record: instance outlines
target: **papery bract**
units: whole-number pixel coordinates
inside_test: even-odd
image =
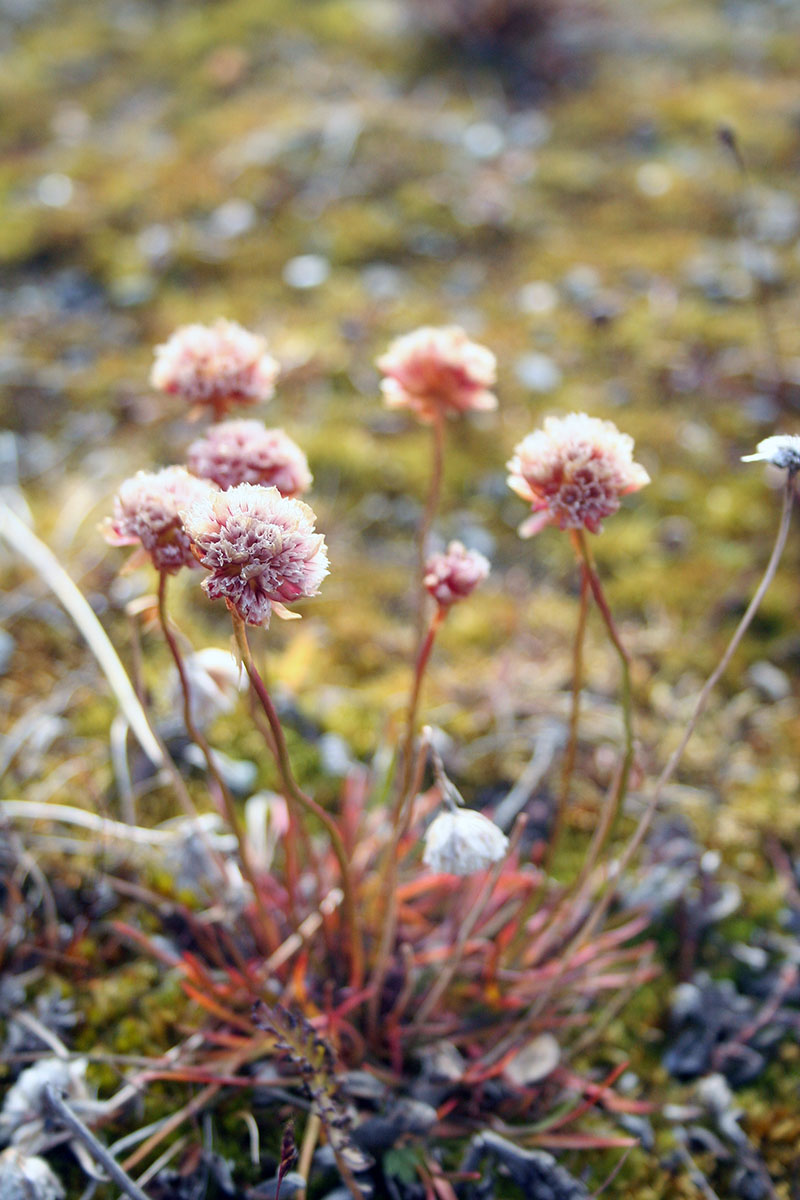
[[[562,529],[578,529],[584,527],[594,533],[600,532],[602,520],[618,510],[622,496],[640,489],[650,481],[644,467],[633,461],[633,439],[619,431],[613,423],[577,412],[564,417],[547,417],[543,429],[531,433],[517,446],[508,466],[510,473],[508,483],[512,490],[531,503],[534,515],[519,528],[521,536],[532,536],[548,524],[556,524]]]
[[[305,454],[283,430],[267,428],[258,420],[232,420],[210,427],[202,438],[191,444],[187,453],[187,465],[194,474],[212,480],[224,491],[243,482],[276,487],[283,496],[295,496],[304,493],[311,486],[312,478]]]
[[[184,512],[184,521],[196,558],[210,573],[201,585],[211,599],[220,598],[249,625],[268,627],[272,610],[280,616],[291,616],[283,608],[284,604],[317,594],[322,580],[329,571],[324,536],[316,533],[313,509],[301,501],[282,497],[276,488],[243,483],[223,492],[216,492]]]
[[[119,546],[141,544],[157,570],[172,574],[184,566],[196,566],[189,541],[184,531],[180,512],[196,501],[217,490],[215,485],[192,475],[183,467],[171,466],[156,472],[141,471],[122,483],[115,497],[113,516],[103,524],[103,533],[107,542]]]
[[[387,352],[377,360],[377,366],[385,376],[381,386],[385,402],[389,408],[409,408],[425,421],[433,420],[437,414],[450,415],[466,412],[491,410],[497,407],[497,400],[491,389],[496,379],[496,359],[490,350],[468,338],[463,329],[454,327],[423,327],[393,341]]]

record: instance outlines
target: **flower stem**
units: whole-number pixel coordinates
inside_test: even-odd
[[[369,1025],[373,1036],[377,1030],[382,987],[386,976],[397,923],[397,858],[399,845],[406,830],[411,811],[414,751],[420,696],[425,673],[431,654],[437,633],[446,615],[446,609],[438,604],[426,634],[420,645],[416,660],[406,719],[405,735],[401,752],[400,775],[391,812],[391,833],[380,874],[384,881],[380,895],[379,911],[381,915],[380,938],[376,960],[370,983],[372,992],[369,1008]]]
[[[603,619],[610,640],[619,658],[621,670],[621,701],[624,729],[624,752],[621,766],[609,791],[601,820],[581,871],[577,886],[578,890],[589,876],[613,828],[626,796],[635,753],[630,668],[630,658],[621,640],[605,596],[603,588],[592,559],[585,533],[582,529],[574,532],[573,543],[578,554],[591,591]]]
[[[159,621],[178,673],[183,700],[183,713],[186,730],[192,740],[200,749],[205,759],[210,774],[219,788],[226,818],[236,838],[243,871],[253,891],[254,900],[265,929],[273,945],[280,941],[274,921],[266,908],[252,863],[246,839],[237,814],[234,799],[216,764],[211,747],[194,720],[191,705],[191,692],[184,662],[176,636],[170,626],[167,610],[167,596],[168,574],[162,570],[159,574],[158,603]]]
[[[425,574],[429,539],[439,502],[443,475],[445,424],[445,417],[437,407],[433,420],[432,432],[433,436],[431,472],[427,499],[418,534],[418,591],[416,625],[417,645],[421,645],[424,635],[427,594],[423,581]]]
[[[652,823],[665,788],[671,779],[706,707],[712,691],[727,667],[757,612],[774,577],[785,547],[792,514],[795,488],[795,472],[789,472],[785,485],[781,518],[771,556],[759,585],[719,662],[710,675],[697,698],[693,712],[678,745],[672,753],[656,781],[646,807],[618,862],[615,878],[619,878],[631,862],[641,845]],[[607,911],[613,898],[614,888],[610,887],[598,903],[587,924],[581,932],[582,940],[590,937]]]
[[[554,813],[549,843],[542,870],[547,874],[552,866],[562,831],[575,767],[583,674],[583,653],[588,611],[589,581],[586,569],[582,564],[581,570],[580,603],[573,647],[573,657],[571,705],[568,742],[563,765],[559,795]]]
[[[295,802],[302,810],[315,816],[325,827],[341,871],[345,919],[349,929],[351,964],[351,984],[354,989],[362,987],[364,971],[363,946],[359,925],[350,865],[342,836],[331,816],[315,801],[301,790],[294,777],[284,734],[276,709],[252,658],[245,624],[238,614],[233,613],[233,627],[237,646],[252,686],[267,718],[274,744],[270,745],[287,798]]]

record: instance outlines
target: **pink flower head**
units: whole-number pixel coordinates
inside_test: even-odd
[[[103,530],[106,541],[117,546],[140,544],[157,570],[175,574],[181,567],[197,565],[179,513],[188,506],[216,490],[215,485],[197,478],[181,466],[171,466],[156,472],[141,471],[123,482],[114,500],[114,515],[105,522]]]
[[[195,475],[212,480],[225,490],[244,482],[276,487],[284,497],[295,496],[307,491],[312,482],[307,460],[301,449],[281,429],[267,429],[261,422],[254,420],[231,420],[211,427],[202,438],[190,445],[187,455],[187,465]]]
[[[272,397],[279,368],[278,363],[267,353],[264,339],[247,331],[235,322],[219,318],[212,326],[193,324],[181,327],[163,344],[157,347],[151,375],[152,386],[166,393],[180,395],[194,407],[210,407],[219,420],[233,403],[251,405]]]
[[[586,528],[594,533],[600,532],[602,520],[617,511],[622,496],[640,489],[649,482],[649,476],[643,467],[632,460],[634,440],[618,430],[614,424],[579,412],[562,417],[545,418],[543,429],[530,434],[517,446],[508,466],[510,488],[533,505],[533,515],[519,528],[520,536],[531,537],[549,523],[557,524],[561,529]]]
[[[392,342],[387,352],[377,360],[377,366],[385,376],[381,386],[385,402],[389,408],[411,408],[423,421],[431,421],[440,413],[453,415],[471,410],[481,411],[497,408],[497,398],[490,389],[496,381],[496,358],[489,349],[470,340],[460,327],[423,327]]]
[[[468,551],[459,541],[452,541],[448,546],[446,552],[433,555],[427,560],[424,586],[441,607],[447,607],[466,597],[489,575],[490,565],[487,559],[477,551]]]
[[[322,580],[329,571],[324,536],[314,532],[315,516],[311,508],[301,501],[281,496],[277,488],[242,483],[226,491],[210,493],[183,513],[184,524],[197,560],[211,572],[202,585],[210,599],[223,598],[229,609],[251,625],[268,627],[272,610],[282,617],[295,616],[284,609],[284,604],[317,594]]]

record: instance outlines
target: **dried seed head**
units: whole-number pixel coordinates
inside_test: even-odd
[[[432,421],[438,415],[453,415],[472,410],[480,412],[497,408],[497,400],[491,389],[496,379],[496,358],[487,348],[470,340],[462,329],[457,327],[423,327],[392,342],[388,350],[376,363],[385,377],[381,385],[385,402],[389,408],[409,408],[425,421]]]
[[[649,476],[643,467],[632,460],[634,440],[619,431],[613,423],[588,416],[583,413],[574,413],[562,418],[547,417],[543,429],[530,434],[517,446],[508,466],[510,472],[508,483],[512,490],[533,505],[533,515],[519,528],[520,535],[527,537],[539,532],[547,524],[556,524],[562,529],[577,529],[583,527],[594,533],[600,532],[602,520],[616,512],[624,495],[638,490],[649,482]]]
[[[115,498],[113,516],[103,524],[104,538],[113,546],[141,544],[157,570],[175,574],[181,567],[196,565],[180,515],[181,511],[216,489],[213,484],[195,477],[182,467],[172,465],[157,472],[140,471],[121,485]]]
[[[441,812],[426,830],[423,863],[438,873],[447,873],[463,876],[482,870],[503,858],[507,852],[508,840],[499,827],[481,813],[465,809]]]
[[[243,483],[223,492],[210,493],[184,512],[184,524],[196,558],[210,573],[202,585],[210,599],[220,598],[249,625],[268,627],[272,610],[280,616],[291,616],[283,608],[284,604],[317,594],[322,580],[329,571],[324,536],[315,533],[315,515],[310,507],[301,501],[282,497],[276,488]]]
[[[742,461],[748,462],[755,461],[762,461],[795,474],[800,468],[800,436],[792,435],[776,435],[767,438],[758,443],[756,453],[742,457]]]
[[[174,332],[167,342],[157,347],[151,375],[152,386],[165,393],[179,395],[194,407],[210,407],[217,418],[223,416],[232,404],[250,405],[270,399],[279,370],[278,362],[267,353],[264,339],[249,332],[235,322],[219,318],[211,327],[198,324],[185,325]]]
[[[187,466],[195,475],[215,481],[224,491],[243,482],[276,487],[281,495],[290,497],[302,494],[311,487],[312,479],[306,457],[297,444],[280,429],[268,429],[258,420],[232,420],[210,427],[203,437],[190,445],[187,455]]]
[[[440,606],[447,607],[468,596],[489,575],[490,565],[487,559],[477,551],[468,551],[459,541],[452,541],[448,546],[446,552],[432,555],[426,562],[426,571],[423,585]]]

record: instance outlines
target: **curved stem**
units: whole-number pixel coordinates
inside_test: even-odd
[[[391,812],[391,836],[385,852],[381,875],[384,881],[380,894],[379,912],[381,916],[380,937],[375,966],[371,979],[372,993],[369,1008],[370,1031],[374,1035],[377,1031],[382,986],[388,970],[389,959],[397,925],[397,858],[399,845],[409,822],[414,792],[412,785],[413,780],[414,748],[420,696],[425,673],[437,634],[446,614],[446,609],[438,605],[418,651],[406,719],[405,735],[401,752],[401,773]]]
[[[183,714],[185,727],[191,739],[201,750],[211,775],[220,791],[226,818],[236,838],[243,871],[252,889],[256,906],[273,942],[280,941],[273,919],[266,909],[253,867],[246,839],[237,814],[234,799],[214,760],[213,752],[207,740],[195,722],[191,706],[191,691],[184,661],[175,635],[170,626],[166,605],[168,576],[163,570],[159,575],[158,602],[159,621],[178,673],[183,701]]]
[[[586,570],[582,564],[581,571],[580,602],[573,649],[571,705],[568,742],[563,765],[559,795],[553,818],[553,823],[548,847],[543,865],[543,872],[549,873],[554,859],[562,831],[575,767],[583,674],[583,652],[588,612],[589,582]]]
[[[692,714],[680,742],[670,756],[654,785],[652,794],[635,830],[621,856],[616,871],[617,879],[624,872],[640,847],[652,823],[665,787],[672,777],[707,705],[711,692],[724,672],[756,614],[773,579],[784,550],[790,524],[795,490],[795,473],[789,472],[785,485],[782,512],[774,546],[762,579],[750,603],[719,662],[707,680],[698,697]],[[610,905],[614,890],[610,888],[600,900],[582,933],[583,937],[591,936]]]
[[[611,642],[619,658],[621,670],[621,701],[624,729],[624,752],[621,766],[609,790],[601,820],[581,871],[577,886],[578,891],[590,874],[609,836],[626,797],[635,750],[630,669],[630,658],[621,640],[605,596],[601,582],[593,563],[585,532],[581,529],[575,533],[573,543],[578,553],[593,596],[604,621]]]
[[[245,624],[237,613],[232,613],[234,633],[238,649],[252,686],[267,718],[274,744],[269,747],[273,753],[286,796],[306,812],[315,816],[325,827],[341,871],[345,919],[349,928],[351,961],[351,983],[354,989],[362,987],[364,970],[363,947],[359,926],[350,866],[345,846],[339,830],[332,818],[319,804],[301,790],[294,777],[283,730],[276,709],[252,658]]]

